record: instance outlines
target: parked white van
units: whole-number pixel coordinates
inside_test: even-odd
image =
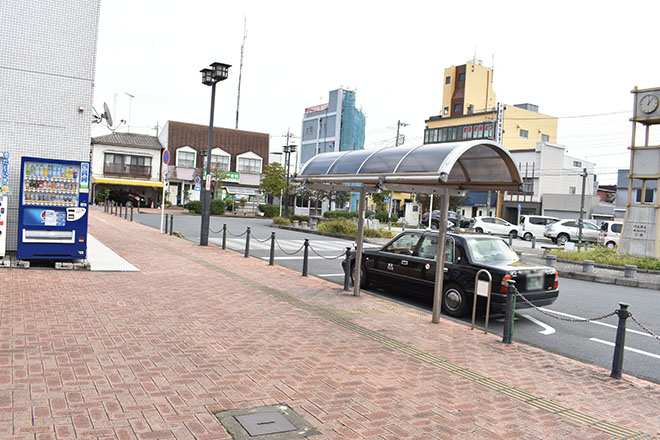
[[[531,241],[533,237],[543,237],[546,226],[561,220],[555,217],[535,215],[526,215],[520,217],[519,236],[528,241]]]
[[[599,244],[606,246],[609,248],[614,248],[618,247],[619,241],[623,226],[623,222],[613,221],[606,221],[601,224],[601,230],[599,240]]]

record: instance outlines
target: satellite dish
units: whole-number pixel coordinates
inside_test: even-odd
[[[104,102],[103,106],[104,108],[104,112],[101,117],[106,119],[109,126],[113,126],[113,122],[111,114],[108,106],[106,105],[108,104]]]

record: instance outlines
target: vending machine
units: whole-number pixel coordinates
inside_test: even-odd
[[[21,178],[19,212],[19,229],[17,249],[17,258],[22,259],[85,259],[87,244],[89,182],[90,162],[57,160],[23,157],[21,161]]]

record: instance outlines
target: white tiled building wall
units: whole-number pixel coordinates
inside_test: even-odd
[[[92,106],[100,0],[44,0],[37,2],[21,0],[1,0],[0,17],[0,152],[9,151],[10,192],[7,243],[7,250],[16,251],[18,228],[18,200],[20,193],[20,157],[27,156],[67,160],[90,160],[90,133],[93,113]]]

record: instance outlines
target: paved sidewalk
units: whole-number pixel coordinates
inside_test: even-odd
[[[302,278],[298,272],[213,246],[205,248],[93,209],[90,214],[90,233],[141,271],[128,273],[7,269],[0,272],[0,439],[127,438],[232,439],[215,416],[215,412],[286,403],[321,433],[312,439],[563,439],[660,438],[660,386],[637,378],[611,379],[608,371],[521,344],[503,345],[498,338],[443,318],[438,326],[430,323],[430,314],[364,294],[357,298],[344,293],[339,286],[314,277]]]

